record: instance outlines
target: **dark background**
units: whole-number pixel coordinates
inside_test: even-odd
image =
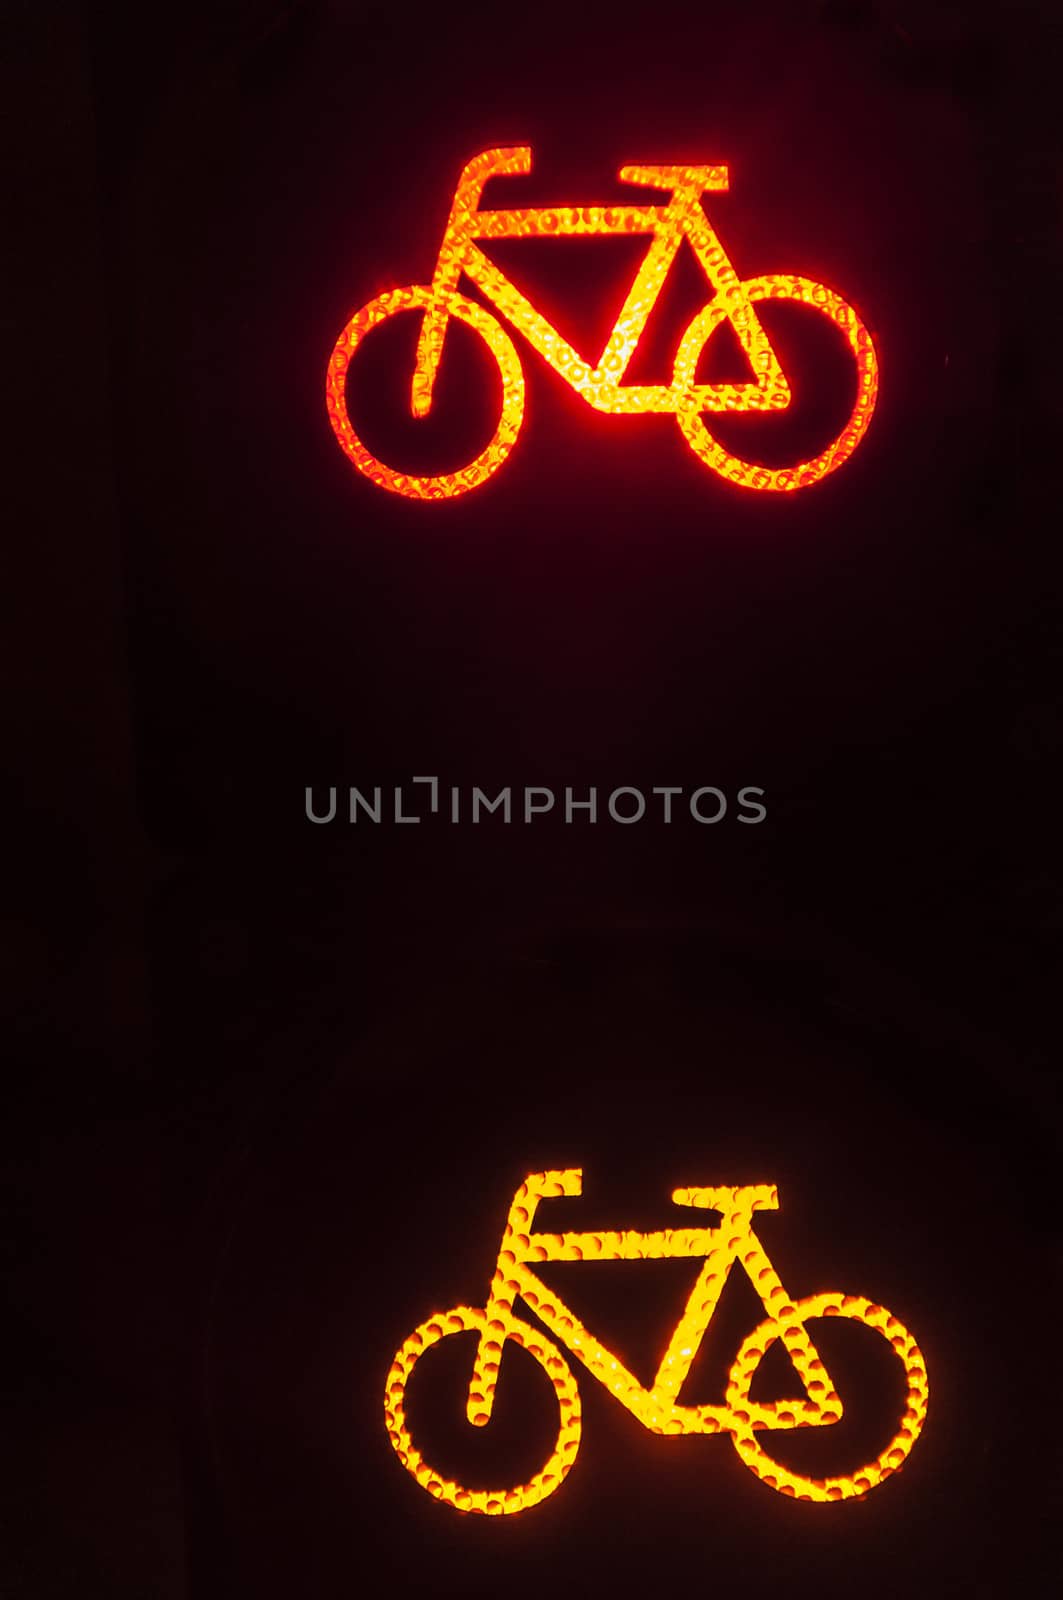
[[[400,13],[335,4],[10,9],[11,122],[24,144],[11,215],[36,252],[11,303],[9,336],[27,363],[17,451],[28,470],[12,561],[37,597],[9,619],[20,682],[9,788],[21,809],[6,931],[19,1067],[9,1170],[23,1185],[13,1216],[13,1593],[232,1594],[412,1593],[643,1592],[700,1579],[763,1594],[1039,1593],[1050,1564],[1054,1364],[1033,1374],[1058,1284],[1055,978],[1060,924],[1057,493],[1058,31],[1049,6],[724,6]],[[476,149],[530,142],[534,176],[508,185],[513,202],[620,198],[612,173],[625,160],[727,160],[733,185],[710,211],[740,272],[796,271],[839,288],[872,327],[883,365],[880,410],[852,462],[803,495],[743,496],[701,468],[667,420],[596,417],[527,356],[528,419],[513,458],[474,496],[427,507],[385,496],[352,472],[329,433],[321,389],[329,349],[353,309],[387,286],[427,280],[458,170]],[[592,1394],[575,1474],[543,1508],[496,1524],[436,1507],[395,1464],[378,1400],[391,1352],[427,1311],[483,1296],[508,1198],[528,1169],[584,1164],[587,1223],[661,1225],[674,1183],[778,1181],[782,1208],[760,1230],[793,1294],[834,1286],[883,1299],[917,1332],[931,1371],[931,1418],[904,1474],[852,1507],[792,1506],[745,1474],[724,1440],[656,1441]],[[400,783],[422,772],[460,786],[763,785],[767,823],[583,824],[312,828],[303,817],[303,785]],[[506,262],[578,344],[601,338],[631,267],[621,248],[596,241],[512,248]],[[638,1369],[653,1364],[683,1273],[616,1267],[571,1294]],[[777,327],[813,432],[845,383],[832,346],[796,323]],[[697,279],[678,271],[647,342],[647,379],[700,301]],[[872,1352],[851,1379],[870,1413],[890,1395]],[[719,1336],[733,1350],[756,1311],[735,1293]],[[381,437],[408,447],[385,409]]]

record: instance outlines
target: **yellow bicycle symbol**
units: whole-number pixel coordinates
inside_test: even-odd
[[[929,1395],[925,1361],[912,1335],[889,1310],[866,1299],[831,1291],[792,1301],[752,1227],[753,1212],[779,1206],[775,1185],[674,1189],[675,1204],[720,1211],[720,1226],[651,1231],[535,1233],[532,1226],[541,1199],[582,1193],[582,1168],[532,1173],[517,1191],[511,1205],[488,1298],[483,1309],[460,1306],[432,1316],[409,1335],[394,1358],[386,1380],[385,1411],[388,1434],[402,1464],[430,1494],[461,1511],[495,1514],[518,1512],[540,1502],[557,1489],[573,1465],[582,1435],[580,1393],[572,1370],[551,1338],[513,1313],[518,1295],[565,1348],[646,1428],[660,1434],[729,1434],[742,1461],[770,1488],[799,1499],[825,1503],[863,1495],[901,1467],[923,1428]],[[467,1399],[467,1420],[480,1427],[490,1420],[502,1356],[508,1342],[522,1346],[538,1363],[555,1393],[559,1422],[555,1446],[541,1470],[523,1485],[489,1490],[467,1488],[433,1469],[412,1441],[406,1418],[405,1395],[411,1372],[424,1352],[442,1339],[467,1331],[479,1335]],[[872,1462],[842,1477],[809,1478],[775,1463],[758,1442],[758,1433],[834,1424],[842,1418],[842,1403],[808,1331],[807,1321],[824,1316],[860,1321],[886,1339],[905,1369],[907,1389],[904,1412],[895,1435]],[[650,1388],[646,1388],[534,1273],[539,1262],[667,1258],[700,1258],[703,1263]],[[743,1341],[731,1365],[724,1404],[681,1405],[677,1397],[710,1323],[731,1268],[738,1262],[748,1275],[768,1315]],[[780,1338],[806,1392],[803,1399],[755,1403],[749,1396],[752,1378],[768,1349]]]
[[[485,150],[467,163],[458,182],[432,282],[386,291],[356,312],[338,338],[327,367],[326,396],[331,425],[342,448],[357,469],[382,488],[408,497],[436,499],[460,495],[486,481],[503,463],[515,444],[524,417],[524,377],[516,350],[501,324],[481,305],[457,293],[462,274],[594,410],[614,414],[673,413],[691,450],[710,468],[735,484],[754,490],[788,491],[814,484],[847,460],[865,434],[879,390],[877,359],[871,337],[853,309],[834,290],[794,274],[772,274],[743,280],[737,275],[703,206],[702,195],[728,189],[727,166],[625,165],[620,180],[670,192],[666,203],[485,210],[479,205],[485,183],[493,176],[527,174],[531,169],[531,147],[515,146]],[[501,414],[493,438],[474,461],[457,471],[430,476],[407,475],[378,460],[356,435],[346,408],[348,367],[367,333],[387,319],[408,310],[422,317],[411,387],[412,416],[428,415],[448,322],[454,316],[482,337],[499,369],[502,386]],[[770,468],[740,459],[713,437],[703,417],[708,412],[784,411],[792,398],[789,384],[755,308],[767,300],[798,301],[825,315],[842,333],[856,364],[856,400],[844,429],[818,456],[786,468]],[[648,234],[651,241],[597,363],[585,362],[476,242],[514,238]],[[714,293],[680,339],[670,385],[634,385],[622,381],[682,240],[687,239]],[[724,320],[731,324],[754,374],[745,382],[698,383],[696,375],[702,347]]]

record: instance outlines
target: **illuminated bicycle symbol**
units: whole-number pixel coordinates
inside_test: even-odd
[[[877,357],[869,334],[852,308],[832,289],[793,274],[773,274],[743,280],[738,276],[705,212],[702,195],[728,189],[727,166],[622,166],[620,180],[670,192],[666,203],[492,210],[479,208],[484,184],[494,176],[527,174],[531,169],[531,147],[517,146],[485,150],[466,165],[458,182],[432,282],[386,291],[356,312],[337,341],[329,361],[326,389],[330,420],[339,443],[355,467],[380,487],[409,497],[436,499],[460,495],[486,481],[503,463],[515,444],[524,416],[525,382],[517,352],[502,324],[483,307],[457,292],[463,272],[510,324],[592,408],[611,414],[674,414],[687,444],[709,468],[736,484],[753,490],[788,491],[811,485],[846,462],[864,436],[874,408],[878,386]],[[429,413],[449,319],[456,318],[483,338],[501,374],[502,406],[496,432],[477,458],[460,470],[422,477],[398,471],[375,457],[355,433],[346,407],[347,370],[367,332],[404,310],[420,314],[421,322],[411,386],[411,415],[424,418]],[[829,319],[843,334],[856,365],[856,401],[843,430],[816,457],[781,469],[742,460],[712,436],[705,412],[783,412],[790,404],[791,388],[755,307],[767,300],[801,302]],[[585,362],[476,242],[511,238],[649,234],[650,243],[597,364]],[[626,384],[622,381],[683,239],[689,242],[714,294],[680,338],[670,385]],[[744,382],[698,383],[696,374],[703,346],[725,321],[730,323],[748,359],[754,377]]]
[[[824,1503],[864,1495],[901,1467],[924,1426],[928,1396],[926,1365],[912,1335],[889,1310],[866,1299],[830,1291],[793,1301],[752,1229],[753,1212],[778,1207],[777,1189],[771,1185],[675,1189],[674,1203],[722,1212],[721,1225],[650,1232],[541,1233],[531,1231],[540,1199],[582,1193],[582,1168],[532,1173],[519,1188],[511,1204],[489,1295],[483,1309],[459,1306],[431,1317],[410,1334],[395,1356],[386,1381],[385,1410],[388,1434],[402,1464],[431,1495],[462,1511],[492,1514],[517,1512],[537,1504],[557,1489],[574,1463],[581,1436],[581,1397],[571,1367],[548,1336],[513,1313],[518,1296],[569,1351],[645,1428],[660,1434],[728,1434],[742,1461],[770,1488],[800,1499]],[[521,1486],[486,1489],[464,1487],[430,1466],[412,1440],[406,1417],[406,1389],[412,1370],[425,1351],[443,1339],[467,1331],[478,1335],[466,1405],[468,1422],[481,1427],[490,1421],[503,1354],[510,1345],[521,1346],[543,1370],[559,1406],[556,1444],[541,1470]],[[903,1415],[894,1437],[872,1462],[843,1476],[808,1478],[773,1461],[758,1440],[758,1433],[837,1424],[843,1406],[807,1328],[809,1320],[829,1317],[855,1320],[880,1333],[904,1367],[907,1388]],[[701,1259],[703,1263],[650,1388],[646,1389],[535,1274],[540,1262],[667,1258]],[[731,1268],[738,1262],[747,1273],[768,1315],[743,1341],[731,1366],[724,1404],[683,1405],[677,1397],[710,1323]],[[805,1390],[805,1399],[757,1402],[749,1398],[752,1379],[767,1350],[780,1338]]]

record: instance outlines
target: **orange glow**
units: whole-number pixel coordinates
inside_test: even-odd
[[[779,1206],[774,1185],[675,1189],[671,1197],[678,1205],[719,1210],[723,1221],[715,1228],[685,1227],[654,1232],[534,1233],[536,1209],[544,1197],[581,1194],[582,1168],[532,1173],[517,1191],[510,1209],[485,1307],[459,1307],[433,1315],[410,1334],[396,1354],[386,1380],[385,1415],[388,1434],[402,1464],[431,1495],[461,1510],[490,1514],[516,1513],[540,1502],[557,1489],[575,1461],[581,1438],[581,1397],[572,1369],[551,1338],[513,1313],[518,1296],[558,1341],[645,1427],[658,1434],[728,1434],[742,1461],[771,1489],[805,1501],[825,1502],[862,1496],[902,1466],[925,1422],[929,1388],[924,1360],[911,1334],[890,1311],[864,1298],[828,1292],[793,1301],[752,1229],[753,1212]],[[558,1410],[556,1443],[544,1466],[526,1484],[487,1490],[466,1488],[433,1469],[413,1443],[406,1420],[405,1395],[410,1374],[423,1352],[442,1339],[468,1330],[479,1335],[466,1402],[468,1422],[479,1427],[489,1422],[506,1341],[520,1345],[538,1362],[554,1392]],[[875,1460],[844,1477],[805,1478],[773,1461],[754,1435],[802,1427],[830,1425],[840,1420],[843,1406],[806,1326],[808,1319],[833,1316],[860,1321],[885,1337],[906,1370],[906,1406],[894,1436]],[[702,1262],[683,1312],[671,1333],[651,1388],[647,1389],[534,1273],[537,1263],[564,1260],[635,1260],[671,1257]],[[729,1273],[737,1263],[746,1271],[768,1315],[744,1341],[731,1365],[724,1404],[682,1405],[677,1398],[713,1315]],[[780,1337],[804,1389],[803,1398],[762,1403],[750,1401],[751,1379],[768,1348]]]
[[[499,469],[514,445],[524,416],[524,379],[517,352],[503,327],[485,308],[457,293],[462,273],[539,354],[593,409],[610,414],[671,413],[698,459],[730,482],[757,491],[790,491],[813,484],[841,465],[857,447],[870,421],[878,390],[878,362],[870,336],[854,311],[833,289],[787,273],[740,280],[706,214],[702,196],[729,188],[726,166],[623,166],[620,180],[668,192],[665,203],[494,210],[481,210],[482,189],[492,176],[527,174],[531,169],[531,148],[516,146],[483,151],[467,164],[459,179],[431,285],[385,291],[353,315],[331,352],[326,383],[327,408],[337,440],[356,468],[380,487],[416,499],[452,498],[477,486]],[[502,376],[502,409],[495,435],[476,460],[456,472],[421,477],[398,472],[373,456],[355,434],[346,407],[347,369],[365,335],[384,320],[406,310],[419,314],[421,322],[411,388],[411,415],[428,415],[449,317],[455,316],[483,337]],[[791,400],[790,386],[755,308],[767,300],[797,301],[826,316],[844,335],[856,365],[857,392],[853,410],[841,433],[815,458],[784,468],[769,468],[742,460],[713,437],[704,420],[707,412],[785,411]],[[651,241],[597,363],[585,361],[485,253],[476,241],[534,237],[641,234]],[[635,385],[622,382],[682,240],[688,240],[714,294],[681,337],[670,385]],[[695,376],[703,345],[724,320],[729,321],[749,361],[752,377],[746,382],[698,383]]]

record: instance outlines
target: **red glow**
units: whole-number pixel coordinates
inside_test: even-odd
[[[790,491],[816,483],[850,457],[867,430],[878,392],[878,361],[870,336],[855,312],[833,289],[789,273],[740,280],[706,214],[703,195],[729,187],[726,166],[623,166],[620,180],[667,191],[665,203],[494,210],[480,209],[482,190],[490,177],[530,172],[531,148],[520,146],[485,151],[468,162],[459,179],[431,285],[388,290],[354,314],[336,343],[328,367],[325,397],[336,439],[356,468],[380,487],[411,498],[443,499],[468,492],[497,471],[513,448],[524,417],[524,378],[516,349],[500,322],[481,306],[457,293],[463,272],[503,317],[592,408],[610,414],[674,414],[688,445],[707,467],[739,486],[758,491]],[[502,408],[495,434],[479,456],[460,470],[426,477],[400,473],[372,455],[354,432],[346,407],[346,372],[364,336],[385,319],[407,310],[420,314],[421,323],[410,393],[413,417],[428,416],[449,318],[455,316],[483,337],[502,377]],[[821,313],[842,332],[857,367],[855,406],[841,432],[815,457],[781,469],[747,462],[725,448],[712,434],[704,418],[713,412],[786,411],[791,388],[755,307],[768,300],[798,301]],[[647,234],[651,240],[601,355],[592,367],[484,252],[476,241],[536,237]],[[635,385],[622,382],[682,240],[689,242],[714,294],[680,339],[670,385]],[[754,376],[746,382],[697,383],[696,368],[706,342],[725,319],[736,333]]]

